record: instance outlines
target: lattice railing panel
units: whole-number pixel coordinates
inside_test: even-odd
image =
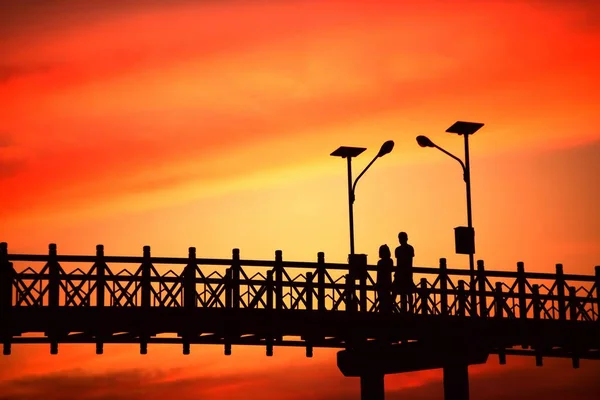
[[[70,256],[58,255],[54,246],[48,255],[32,255],[10,254],[0,248],[0,279],[10,281],[10,294],[10,307],[78,307],[99,306],[122,307],[174,307],[235,308],[379,312],[383,305],[377,295],[376,267],[326,263],[321,252],[315,262],[292,262],[284,260],[281,252],[277,252],[274,261],[242,260],[235,249],[232,259],[198,259],[191,248],[189,258],[151,257],[148,246],[141,257],[123,257],[105,256],[100,245],[95,256]],[[492,318],[516,318],[591,321],[599,321],[600,268],[596,266],[595,275],[564,275],[562,265],[557,265],[555,273],[526,273],[523,264],[519,262],[515,272],[486,270],[480,260],[472,280],[469,271],[448,268],[443,258],[438,268],[414,267],[415,288],[409,299],[413,307],[412,312],[430,315],[481,316]],[[402,312],[401,297],[394,292],[392,312]]]

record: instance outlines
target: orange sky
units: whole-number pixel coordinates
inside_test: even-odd
[[[386,139],[395,140],[394,152],[377,161],[357,186],[355,219],[357,249],[374,262],[379,244],[394,246],[398,230],[406,230],[416,251],[415,264],[433,266],[445,256],[453,267],[466,267],[466,257],[454,255],[453,227],[466,224],[464,187],[459,164],[437,151],[417,147],[414,137],[422,133],[456,155],[463,156],[462,139],[444,132],[455,120],[473,120],[487,125],[471,139],[474,226],[477,233],[477,259],[484,259],[488,268],[514,270],[519,260],[531,271],[552,271],[555,263],[564,263],[566,272],[591,274],[600,261],[600,223],[598,175],[600,168],[600,44],[599,7],[592,1],[278,1],[51,1],[24,0],[0,5],[0,186],[0,240],[7,241],[11,252],[45,253],[49,242],[57,243],[61,253],[93,254],[95,244],[104,243],[108,254],[140,254],[143,245],[151,245],[154,255],[185,255],[188,246],[197,246],[199,256],[225,258],[238,246],[244,258],[270,258],[280,248],[288,260],[315,260],[317,251],[325,251],[327,260],[343,262],[348,252],[345,162],[328,155],[341,144],[369,148],[353,164],[359,173]],[[91,347],[62,347],[60,355],[50,357],[46,348],[16,346],[11,357],[0,358],[0,390],[19,400],[29,398],[32,386],[60,391],[76,388],[90,398],[109,396],[113,386],[124,391],[123,399],[159,398],[167,393],[210,398],[246,398],[249,389],[265,398],[319,397],[309,390],[321,390],[324,398],[357,398],[358,381],[344,378],[335,368],[334,351],[317,350],[313,359],[304,359],[302,350],[276,349],[276,357],[266,359],[263,349],[234,348],[233,357],[223,357],[220,347],[194,347],[191,356],[181,357],[179,348],[151,347],[149,356],[140,357],[135,347],[107,346],[104,356],[96,358]],[[590,393],[600,393],[592,362],[573,372],[565,360],[534,370],[532,360],[510,359],[506,367],[492,360],[472,373],[473,398],[514,397],[516,389],[558,396],[577,382]],[[413,395],[419,398],[439,398],[439,372],[386,377],[390,398]],[[542,377],[559,374],[570,377],[552,382]],[[140,391],[138,382],[143,379],[153,392]]]

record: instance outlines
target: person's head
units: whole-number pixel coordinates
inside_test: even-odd
[[[408,236],[406,232],[400,232],[398,235],[398,237],[400,244],[406,244],[408,240]]]
[[[386,244],[382,245],[381,245],[379,249],[379,257],[383,259],[390,258],[391,258],[391,252],[389,248]]]

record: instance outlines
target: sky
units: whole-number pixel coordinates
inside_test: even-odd
[[[233,248],[239,248],[243,259],[272,259],[279,248],[287,260],[313,261],[321,250],[329,261],[345,262],[348,252],[346,161],[328,155],[340,145],[368,148],[352,162],[356,177],[386,140],[395,140],[393,152],[378,160],[357,185],[354,211],[356,248],[375,264],[379,244],[395,246],[399,230],[408,232],[418,266],[437,266],[440,257],[447,257],[450,267],[467,268],[467,257],[454,254],[453,227],[466,225],[465,189],[459,164],[435,149],[419,148],[414,137],[423,134],[451,153],[463,157],[463,139],[444,131],[457,120],[486,123],[470,140],[473,211],[477,259],[485,260],[486,268],[513,271],[520,260],[528,271],[551,271],[561,262],[566,273],[593,274],[593,267],[600,264],[600,223],[598,173],[600,169],[600,42],[599,7],[595,1],[360,1],[356,0],[216,1],[3,0],[0,4],[0,237],[13,253],[47,253],[48,243],[57,243],[59,254],[92,254],[99,243],[112,255],[137,255],[149,244],[154,255],[186,256],[188,246],[196,246],[199,257],[229,258]],[[275,357],[266,358],[263,349],[235,347],[229,358],[216,346],[197,346],[184,358],[179,347],[151,346],[146,357],[134,346],[112,345],[99,357],[90,346],[63,346],[56,357],[44,346],[14,346],[12,356],[0,358],[0,399],[69,398],[159,399],[175,393],[182,399],[304,398],[357,399],[359,380],[343,377],[335,365],[335,350],[316,349],[314,358],[306,359],[301,349],[275,349]],[[549,360],[543,368],[535,368],[533,359],[511,358],[502,366],[492,357],[485,366],[471,367],[471,398],[597,398],[599,365],[584,361],[580,370],[571,369],[569,360]],[[440,399],[440,370],[385,377],[388,398]]]

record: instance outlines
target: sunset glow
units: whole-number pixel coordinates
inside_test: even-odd
[[[387,139],[396,142],[392,153],[377,161],[357,186],[355,213],[356,250],[376,263],[379,244],[396,245],[399,230],[408,232],[418,266],[437,266],[441,256],[454,268],[468,268],[468,257],[454,254],[454,227],[466,224],[465,189],[459,164],[437,150],[420,148],[414,138],[422,133],[447,150],[463,157],[462,138],[444,132],[456,120],[484,122],[485,126],[470,139],[476,258],[485,260],[487,268],[513,271],[521,260],[528,271],[552,271],[561,262],[567,273],[591,274],[600,261],[600,173],[600,8],[592,1],[375,1],[357,0],[155,1],[68,0],[41,2],[23,0],[0,4],[0,237],[13,253],[47,253],[48,243],[57,243],[59,254],[93,254],[95,244],[104,244],[108,255],[139,255],[146,244],[155,256],[186,256],[188,246],[196,246],[199,257],[228,258],[232,248],[240,248],[243,258],[272,259],[277,248],[289,260],[314,261],[321,250],[331,262],[346,262],[348,251],[346,162],[328,155],[340,145],[368,147],[353,163],[358,174]],[[302,349],[275,348],[275,357],[265,357],[264,349],[236,347],[228,358],[218,346],[195,346],[186,358],[172,346],[151,346],[148,356],[140,356],[135,346],[107,345],[104,356],[95,356],[92,347],[65,345],[56,357],[44,346],[14,346],[12,356],[0,358],[0,398],[24,399],[111,398],[153,400],[176,394],[178,399],[358,399],[358,379],[344,378],[335,366],[335,351],[316,349],[314,358],[306,359]],[[485,366],[471,367],[472,398],[515,398],[518,389],[535,397],[593,399],[600,392],[598,363],[589,362],[572,371],[569,360],[554,360],[535,370],[533,360],[512,357],[503,367],[492,357]],[[441,398],[440,370],[385,377],[389,398]]]

